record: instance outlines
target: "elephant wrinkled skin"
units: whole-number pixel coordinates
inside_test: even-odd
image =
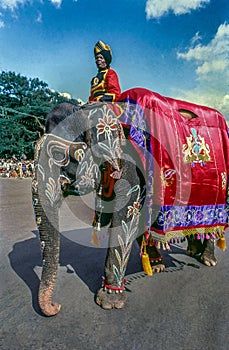
[[[114,186],[115,197],[113,201],[113,212],[109,228],[110,234],[105,267],[105,273],[104,288],[98,292],[97,301],[104,309],[124,307],[126,297],[124,287],[124,277],[132,243],[138,233],[139,216],[141,196],[141,190],[134,160],[122,152],[123,137],[120,137],[121,127],[110,108],[105,104],[79,109],[71,104],[65,103],[56,107],[47,117],[46,128],[47,133],[37,142],[35,158],[35,176],[32,183],[33,204],[43,252],[43,265],[41,281],[39,291],[39,304],[43,313],[48,316],[55,315],[60,310],[60,306],[52,301],[52,295],[56,280],[58,267],[59,251],[58,212],[63,197],[69,194],[82,195],[94,190],[98,192],[101,185],[100,167],[105,161],[109,163],[116,179]],[[104,292],[105,288],[109,293]]]

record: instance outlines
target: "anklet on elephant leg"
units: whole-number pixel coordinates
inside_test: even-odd
[[[122,293],[125,289],[125,285],[126,281],[124,278],[123,285],[120,287],[108,285],[105,281],[105,278],[103,277],[102,287],[104,291],[108,291],[106,292],[110,294],[116,293],[114,294]]]

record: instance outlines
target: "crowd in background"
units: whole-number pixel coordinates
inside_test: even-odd
[[[9,177],[18,178],[25,178],[32,177],[34,172],[34,161],[32,160],[17,160],[13,158],[9,159],[0,159],[0,177],[11,178]]]

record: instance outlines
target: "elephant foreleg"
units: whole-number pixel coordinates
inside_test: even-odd
[[[140,205],[140,187],[138,183],[138,178],[134,176],[137,173],[133,164],[129,164],[129,166],[123,168],[123,178],[115,183],[115,193],[116,197],[114,203],[114,209],[112,221],[112,225],[110,229],[109,245],[105,265],[104,280],[103,287],[97,292],[96,302],[105,309],[118,308],[123,308],[126,301],[126,294],[124,284],[124,279],[127,265],[133,242],[138,234],[141,203]]]
[[[120,309],[125,306],[126,299],[126,295],[123,276],[126,270],[122,271],[122,276],[120,276],[118,271],[116,265],[117,256],[120,256],[121,252],[119,251],[120,247],[116,247],[114,248],[109,248],[107,255],[105,269],[105,275],[102,288],[101,287],[97,293],[96,300],[97,304],[101,306],[104,309],[114,309],[112,308]]]
[[[187,255],[192,256],[194,256],[202,253],[203,251],[203,245],[202,241],[197,239],[196,236],[192,235],[194,236],[187,237],[188,244],[187,251]]]
[[[187,239],[188,241],[187,254],[191,256],[200,255],[200,261],[204,264],[208,266],[214,266],[217,264],[217,260],[214,254],[214,239],[207,239],[205,238],[203,242],[199,239],[193,236],[194,237],[188,237]]]

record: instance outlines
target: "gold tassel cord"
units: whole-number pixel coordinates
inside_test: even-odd
[[[100,247],[100,242],[97,235],[95,228],[92,232],[92,238],[91,243],[98,247]]]
[[[146,250],[146,244],[143,236],[143,242],[142,240],[143,247],[144,251],[143,249],[142,258],[142,265],[144,272],[148,275],[152,275],[153,273],[152,268],[150,264],[149,256]]]
[[[225,251],[227,247],[226,245],[226,241],[224,236],[221,237],[221,238],[217,240],[216,245],[223,251]]]

